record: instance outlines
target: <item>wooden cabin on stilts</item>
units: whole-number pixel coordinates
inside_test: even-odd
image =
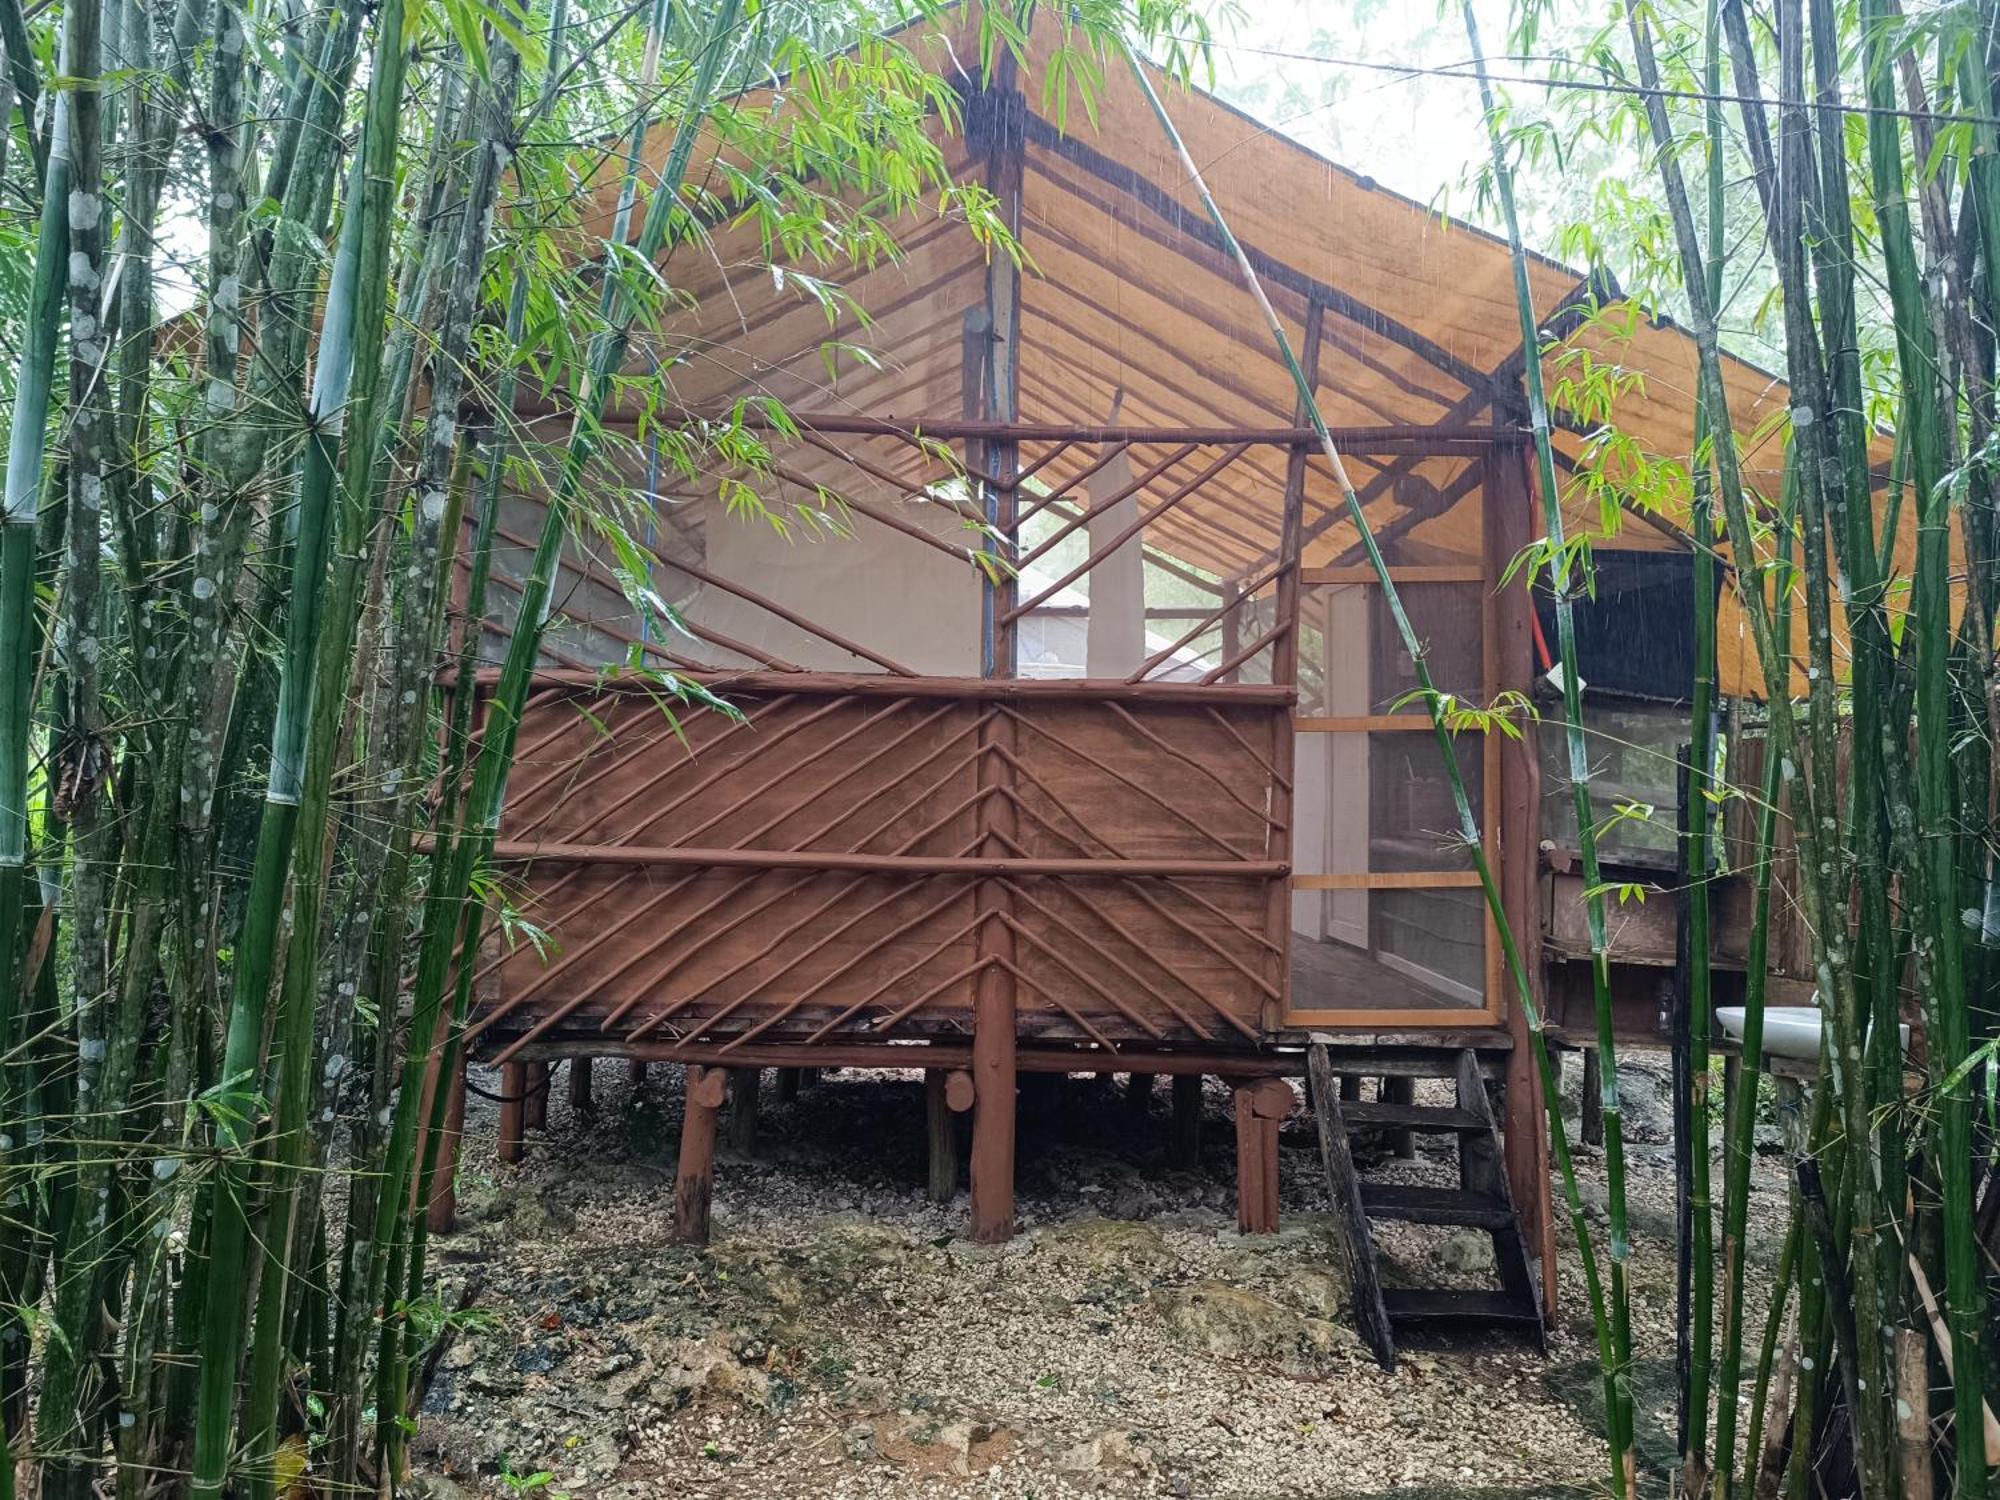
[[[826,1067],[920,1069],[931,1083],[933,1151],[951,1151],[953,1114],[971,1114],[969,1234],[991,1242],[1013,1233],[1016,1095],[1024,1075],[1095,1072],[1168,1077],[1184,1114],[1209,1076],[1234,1089],[1240,1227],[1277,1228],[1277,1139],[1318,1038],[1341,1075],[1454,1078],[1486,1190],[1544,1302],[1555,1243],[1542,1097],[1496,939],[1380,587],[1276,350],[1131,77],[1107,67],[1093,124],[1050,108],[1034,49],[983,78],[955,71],[979,49],[918,28],[908,44],[959,87],[964,120],[945,148],[1000,204],[1023,256],[988,255],[950,218],[896,225],[904,254],[847,276],[834,313],[724,219],[673,271],[685,308],[634,346],[633,369],[669,367],[680,419],[744,412],[771,450],[766,472],[683,479],[635,409],[613,408],[631,438],[599,476],[642,514],[652,588],[682,624],[668,633],[632,613],[607,550],[584,535],[568,549],[496,851],[514,903],[552,940],[478,952],[471,1054],[505,1070],[502,1152],[516,1151],[554,1060],[615,1057],[687,1070],[676,1209],[680,1234],[706,1235],[716,1135],[731,1077]],[[1160,87],[1291,332],[1441,688],[1479,705],[1530,691],[1538,672],[1532,595],[1502,581],[1538,531],[1519,376],[1523,360],[1505,246],[1291,144],[1208,95]],[[1517,737],[1465,728],[1456,749],[1531,977],[1541,981],[1540,778],[1532,723]],[[1531,272],[1550,330],[1648,370],[1618,414],[1661,452],[1686,452],[1693,427],[1693,353],[1680,333],[1640,322],[1618,335],[1597,312],[1603,287],[1542,260]],[[528,486],[506,498],[484,631],[497,662],[542,506]],[[703,683],[738,713],[664,707],[655,680],[615,668],[633,659]],[[1395,1086],[1345,1115],[1426,1128],[1422,1108]],[[1745,366],[1738,415],[1755,425],[1785,396]],[[1683,548],[1672,521],[1633,519],[1625,547]],[[560,391],[517,411],[531,434],[564,430]],[[1573,471],[1592,464],[1592,435],[1574,422],[1561,441]],[[1497,1134],[1481,1121],[1492,1082],[1503,1084]],[[743,484],[762,494],[763,514],[736,514]]]

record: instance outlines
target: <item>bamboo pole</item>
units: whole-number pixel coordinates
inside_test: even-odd
[[[1527,1024],[1550,1121],[1552,1144],[1581,1261],[1607,1379],[1616,1363],[1604,1289],[1561,1115],[1560,1075],[1550,1056],[1542,1017],[1464,786],[1442,698],[1430,676],[1424,646],[1411,624],[1397,588],[1308,381],[1251,262],[1233,234],[1139,60],[1127,42],[1124,58],[1218,234],[1233,258],[1291,374],[1303,409],[1337,482],[1399,638],[1414,665],[1460,822],[1460,833],[1473,863],[1503,951],[1504,965]],[[1628,1494],[1626,1461],[1614,1461],[1614,1483],[1620,1496]],[[1617,1409],[1607,1388],[1608,1410]]]

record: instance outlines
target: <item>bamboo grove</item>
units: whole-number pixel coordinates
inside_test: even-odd
[[[750,507],[766,452],[740,419],[691,420],[674,408],[671,362],[632,373],[631,345],[677,304],[675,268],[699,260],[707,226],[747,216],[796,267],[820,266],[831,313],[841,270],[897,254],[892,225],[911,214],[943,216],[998,256],[1014,253],[984,191],[951,179],[935,125],[957,128],[958,96],[891,34],[904,16],[824,4],[431,0],[245,7],[228,0],[124,0],[32,7],[0,2],[4,295],[11,360],[0,594],[0,1414],[0,1493],[234,1496],[394,1492],[426,1359],[454,1316],[429,1294],[422,1193],[444,1104],[427,1071],[454,1065],[472,968],[453,963],[499,899],[485,861],[504,803],[512,743],[565,539],[589,532],[629,559],[634,607],[650,608],[630,494],[592,478],[632,433],[599,422],[613,400],[632,410],[671,473],[737,472]],[[554,496],[483,734],[451,687],[477,646],[501,497],[524,485]],[[1127,27],[1184,43],[1177,7],[1072,6],[1061,24],[1080,88]],[[569,429],[555,438],[515,430],[514,396],[530,389],[568,397]],[[977,33],[987,63],[1023,39],[1015,18],[998,12]],[[661,675],[662,712],[729,711]],[[619,184],[614,222],[584,223],[592,186]]]
[[[941,214],[997,257],[1016,253],[990,194],[950,175],[935,126],[958,127],[958,96],[898,41],[889,7],[790,0],[387,0],[242,8],[231,0],[0,1],[0,317],[8,342],[0,627],[0,1494],[239,1497],[396,1491],[428,1357],[459,1314],[431,1293],[424,1203],[445,1103],[428,1078],[457,1064],[477,944],[519,921],[489,863],[565,543],[589,533],[622,560],[634,609],[664,614],[646,586],[643,497],[600,481],[635,430],[676,474],[738,473],[750,509],[782,411],[694,420],[674,406],[674,367],[634,358],[715,224],[748,216],[836,314],[841,270],[895,256],[898,219]],[[1605,0],[1585,45],[1550,49],[1558,6],[1511,5],[1510,64],[1589,84],[1527,124],[1487,78],[1475,6],[1464,4],[1494,217],[1515,250],[1523,341],[1539,343],[1516,197],[1561,150],[1610,149],[1650,173],[1651,218],[1603,216],[1591,241],[1661,296],[1697,344],[1701,428],[1689,453],[1620,456],[1626,504],[1684,489],[1696,566],[1691,778],[1697,806],[1755,809],[1746,1065],[1754,1085],[1778,828],[1789,826],[1828,1037],[1775,1282],[1752,1298],[1746,1238],[1755,1109],[1709,1108],[1711,818],[1690,824],[1689,1055],[1701,1135],[1688,1185],[1690,1290],[1680,1484],[1692,1494],[1981,1498],[2000,1453],[1993,1301],[2000,1241],[1992,1085],[2000,962],[2000,656],[2000,22],[1988,0]],[[1597,1041],[1604,1054],[1608,1236],[1592,1236],[1522,948],[1507,924],[1450,742],[1466,715],[1512,715],[1423,693],[1542,1071],[1603,1378],[1613,1493],[1638,1491],[1628,1221],[1590,723],[1570,606],[1588,587],[1590,537],[1568,536],[1552,431],[1580,418],[1544,386],[1563,354],[1525,365],[1544,534],[1515,579],[1554,595],[1565,745],[1587,879]],[[1077,90],[1138,46],[1186,70],[1206,30],[1176,2],[1095,0],[1050,11]],[[1748,328],[1776,349],[1792,393],[1783,492],[1752,489],[1721,371],[1725,343]],[[474,660],[504,496],[528,488],[551,499],[511,610],[517,622],[479,734],[459,684]],[[1717,773],[1716,599],[1739,599],[1767,688],[1754,722],[1769,747],[1759,786]],[[1248,257],[1206,201],[1293,373],[1336,476],[1345,469]],[[1028,5],[980,9],[981,62],[1022,46]],[[731,711],[686,681],[656,673],[663,713]],[[517,395],[562,395],[565,432],[516,425]],[[1426,658],[1372,540],[1367,553],[1419,674]],[[1173,105],[1134,67],[1170,140]],[[609,223],[581,210],[616,183]]]
[[[1982,1496],[2000,1456],[1991,1296],[2000,1262],[1993,1128],[1996,758],[1995,337],[2000,318],[1995,7],[1965,2],[1904,9],[1890,0],[1718,0],[1679,5],[1620,0],[1580,45],[1559,47],[1548,80],[1586,85],[1525,126],[1484,93],[1495,163],[1489,184],[1519,256],[1513,176],[1577,148],[1609,147],[1647,165],[1651,181],[1589,226],[1694,337],[1700,421],[1692,452],[1620,456],[1629,505],[1679,489],[1696,551],[1696,661],[1689,775],[1698,811],[1685,832],[1692,942],[1683,975],[1697,1135],[1684,1188],[1689,1297],[1682,1314],[1680,1486],[1692,1494]],[[1807,1137],[1794,1153],[1790,1223],[1762,1331],[1747,1326],[1746,1228],[1755,1109],[1709,1107],[1711,810],[1739,797],[1756,808],[1745,1065],[1760,1055],[1777,825],[1788,821],[1825,1028]],[[1716,589],[1738,599],[1764,680],[1762,784],[1739,786],[1716,774]],[[1757,494],[1744,477],[1742,413],[1731,413],[1723,373],[1726,335],[1775,348],[1790,391],[1782,493]],[[1615,1485],[1633,1476],[1629,1332],[1620,1337],[1623,1290],[1614,1281],[1605,1339]],[[1523,55],[1547,48],[1558,7],[1516,6],[1510,46]],[[1621,1253],[1615,1066],[1605,1071],[1613,1264]],[[1582,588],[1553,524],[1533,563],[1557,595]],[[1556,485],[1547,421],[1536,419],[1544,491]],[[1564,710],[1573,737],[1588,711],[1571,698]],[[1523,329],[1537,326],[1521,281]],[[1916,545],[1898,548],[1907,514]]]

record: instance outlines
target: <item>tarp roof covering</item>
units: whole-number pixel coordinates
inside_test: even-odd
[[[1018,358],[1021,421],[1279,427],[1295,423],[1294,387],[1243,285],[1135,82],[1121,66],[1105,67],[1092,120],[1072,104],[1062,126],[1044,100],[1040,65],[1049,46],[1040,36],[1022,73],[1027,114],[1020,239],[1025,256]],[[1518,420],[1521,336],[1505,243],[1392,192],[1280,135],[1209,94],[1156,80],[1170,112],[1298,345],[1311,302],[1324,307],[1317,399],[1332,426],[1468,424]],[[968,311],[984,305],[987,259],[962,224],[934,217],[897,225],[903,257],[862,271],[805,268],[838,279],[868,317],[829,321],[821,304],[776,277],[754,226],[720,224],[698,256],[684,247],[673,276],[690,307],[639,358],[668,357],[679,404],[702,412],[765,393],[799,411],[935,422],[967,415],[961,372]],[[1348,467],[1376,531],[1390,537],[1402,563],[1477,561],[1481,549],[1480,492],[1465,459],[1355,458]],[[1568,338],[1640,377],[1615,401],[1615,423],[1644,450],[1684,462],[1693,444],[1696,358],[1692,340],[1677,328],[1635,318],[1588,320]],[[1245,577],[1259,569],[1282,502],[1284,452],[1274,447],[1247,455],[1213,482],[1215,505],[1269,525],[1148,534],[1147,544],[1214,575]],[[1726,375],[1749,480],[1772,497],[1780,485],[1787,386],[1747,363],[1731,359]],[[1326,469],[1316,463],[1307,491],[1307,565],[1354,561],[1356,536]],[[1763,683],[1746,627],[1726,590],[1720,627],[1724,692],[1757,696]],[[1685,547],[1686,494],[1678,491],[1648,516],[1628,515],[1613,546],[1646,550]],[[1538,256],[1529,269],[1538,312],[1546,321],[1591,300],[1580,273]],[[956,79],[979,51],[970,40],[918,25],[901,38],[927,64]],[[837,489],[865,480],[827,453],[811,452],[797,468]],[[1556,441],[1566,468],[1591,463],[1586,424],[1573,418]],[[1051,461],[1041,477],[1057,485],[1094,459],[1082,446]],[[1601,531],[1598,502],[1571,495],[1571,527]],[[607,222],[616,192],[615,161],[593,190]],[[826,356],[834,340],[869,347],[873,360]],[[945,144],[961,173],[978,171],[961,138]],[[907,449],[876,461],[922,468],[922,456]],[[648,155],[663,160],[670,132],[655,131]],[[1544,364],[1553,387],[1568,366],[1554,354]],[[1915,548],[1908,506],[1899,551]]]

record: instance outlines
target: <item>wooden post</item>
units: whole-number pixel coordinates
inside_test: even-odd
[[[643,1087],[647,1076],[647,1064],[644,1060],[632,1059],[628,1065],[628,1081],[632,1090],[636,1093]]]
[[[1279,1136],[1283,1121],[1297,1104],[1290,1085],[1279,1079],[1238,1081],[1234,1095],[1238,1151],[1238,1186],[1239,1232],[1246,1234],[1276,1233],[1279,1223]]]
[[[975,886],[980,969],[974,981],[973,1077],[976,1096],[971,1154],[971,1238],[984,1244],[1006,1240],[1014,1232],[1017,1010],[1013,931],[1002,918],[1011,914],[1011,896],[990,877]],[[1009,424],[1018,420],[1020,269],[1013,257],[1002,255],[988,259],[984,305],[967,311],[961,379],[967,414]],[[1010,433],[981,443],[984,472],[998,482],[981,484],[981,504],[996,565],[983,572],[981,676],[1015,677],[1019,632],[1007,618],[1018,597],[1014,573],[1016,497],[1012,481],[1019,468],[1019,447]],[[1026,108],[1014,54],[1002,48],[986,85],[967,102],[967,147],[984,157],[984,181],[1018,243],[1021,235]],[[1003,715],[988,712],[980,733],[979,784],[982,789],[1012,784],[1013,722]],[[1004,797],[988,796],[978,803],[982,853],[1002,853],[1016,831],[1013,807]]]
[[[593,1082],[592,1073],[593,1063],[591,1058],[581,1056],[570,1059],[567,1071],[568,1097],[572,1110],[580,1114],[591,1112],[594,1107],[592,1088]]]
[[[1271,679],[1274,684],[1296,686],[1298,673],[1304,493],[1307,481],[1309,450],[1303,443],[1294,445],[1288,457],[1279,544],[1280,569],[1276,580],[1274,625],[1284,628],[1272,645]],[[1292,855],[1293,786],[1296,760],[1296,735],[1291,711],[1272,714],[1272,779],[1270,789],[1271,828],[1266,841],[1267,858],[1288,863]],[[1278,993],[1262,1002],[1262,1023],[1266,1033],[1281,1029],[1290,1000],[1292,883],[1288,878],[1269,882],[1264,932],[1273,949],[1265,965]],[[1324,305],[1316,299],[1308,303],[1300,365],[1310,385],[1317,386],[1324,315]],[[1302,426],[1308,417],[1303,398],[1296,405],[1295,421]]]
[[[459,1068],[452,1074],[446,1105],[446,1115],[433,1175],[429,1185],[428,1222],[431,1232],[441,1234],[450,1232],[455,1216],[455,1179],[463,1133],[466,1103],[465,1064],[461,1055]]]
[[[1378,1081],[1378,1098],[1385,1103],[1411,1105],[1415,1103],[1415,1078],[1400,1076],[1385,1076]],[[1402,1160],[1413,1160],[1416,1154],[1414,1132],[1405,1127],[1388,1131],[1389,1142],[1395,1158]]]
[[[946,1070],[929,1069],[924,1074],[929,1175],[928,1194],[933,1202],[947,1203],[956,1195],[958,1184],[958,1165],[956,1139],[956,1125],[948,1095],[948,1074]]]
[[[1582,1048],[1582,1073],[1580,1107],[1580,1138],[1584,1144],[1600,1148],[1604,1143],[1604,1133],[1601,1053],[1595,1046]],[[1730,1065],[1740,1067],[1740,1061],[1732,1057]]]
[[[1518,443],[1496,447],[1484,462],[1482,508],[1484,566],[1487,575],[1486,646],[1494,688],[1529,693],[1535,674],[1532,595],[1518,583],[1502,588],[1499,582],[1514,559],[1539,534],[1528,477],[1528,451]],[[1528,1253],[1539,1269],[1547,1323],[1557,1319],[1556,1224],[1551,1191],[1547,1117],[1529,1019],[1506,980],[1499,1001],[1514,1045],[1507,1059],[1503,1150],[1509,1183]],[[1540,887],[1540,792],[1535,723],[1521,723],[1519,738],[1497,735],[1500,785],[1496,858],[1503,904],[1516,939],[1538,1013],[1545,1014]],[[1517,421],[1522,398],[1518,389],[1495,390],[1495,417]]]
[[[537,1130],[546,1130],[548,1100],[550,1081],[550,1064],[545,1061],[528,1063],[525,1081],[526,1097],[523,1104],[523,1123],[525,1127]]]
[[[499,1161],[517,1164],[524,1156],[525,1097],[528,1071],[526,1063],[507,1063],[501,1070],[501,1095],[496,1151]]]
[[[815,1087],[821,1082],[823,1069],[815,1067],[805,1067],[797,1070],[800,1090]],[[824,1070],[829,1072],[838,1070]]]
[[[676,1174],[673,1238],[678,1243],[707,1244],[710,1232],[712,1186],[717,1120],[725,1093],[725,1069],[688,1066],[679,1160]]]
[[[1149,1120],[1156,1081],[1156,1074],[1135,1072],[1129,1076],[1128,1086],[1124,1096],[1124,1104],[1128,1115],[1135,1125],[1142,1127]]]
[[[728,1078],[728,1146],[731,1156],[747,1160],[755,1156],[760,1110],[761,1069],[752,1067],[731,1069]]]
[[[801,1069],[793,1067],[777,1069],[776,1092],[776,1100],[781,1105],[793,1103],[797,1100],[801,1085]]]
[[[1343,1103],[1359,1102],[1361,1098],[1361,1079],[1359,1075],[1345,1074],[1339,1076],[1338,1087],[1339,1101]]]
[[[1180,1074],[1172,1078],[1172,1142],[1170,1158],[1173,1167],[1190,1170],[1199,1164],[1203,1095],[1203,1079],[1199,1074]]]

